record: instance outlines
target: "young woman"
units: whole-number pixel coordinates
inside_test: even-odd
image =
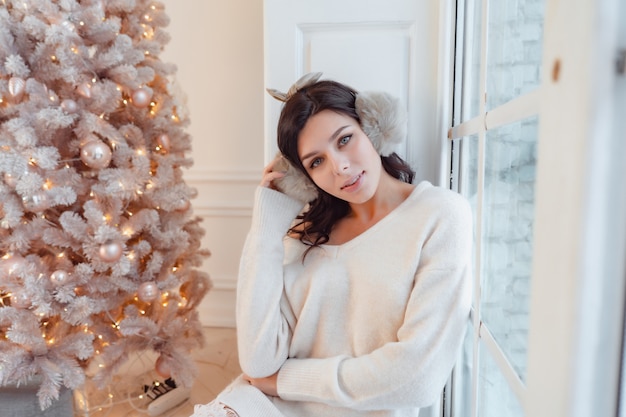
[[[241,257],[237,299],[237,329],[240,363],[243,373],[209,405],[198,405],[193,416],[298,416],[418,416],[420,409],[437,401],[454,364],[465,333],[470,306],[472,220],[469,205],[459,194],[424,182],[412,185],[413,171],[393,150],[395,143],[404,139],[405,127],[399,102],[386,94],[361,93],[334,81],[318,81],[320,74],[311,74],[298,81],[287,94],[271,93],[285,102],[278,125],[278,144],[281,155],[267,166],[257,189],[251,227]]]

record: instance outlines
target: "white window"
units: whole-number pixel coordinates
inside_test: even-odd
[[[626,182],[624,125],[626,118],[624,79],[613,60],[620,48],[626,50],[626,25],[626,6],[619,0],[582,1],[571,5],[549,0],[457,0],[452,19],[455,23],[452,102],[449,128],[450,152],[450,187],[467,197],[473,206],[475,223],[474,296],[472,315],[460,361],[445,392],[443,415],[457,417],[615,416],[624,310],[624,268],[626,248]]]
[[[503,0],[489,3],[478,0],[464,0],[457,3],[456,23],[455,93],[453,125],[450,130],[454,160],[452,167],[451,186],[470,200],[475,216],[475,278],[472,318],[463,352],[462,365],[457,367],[453,407],[455,416],[511,417],[522,416],[527,372],[529,312],[538,128],[538,108],[537,91],[540,85],[545,0]]]

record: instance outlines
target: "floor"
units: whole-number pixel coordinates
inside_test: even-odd
[[[130,389],[125,388],[128,384],[128,380],[133,381],[133,387],[140,386],[143,382],[137,382],[140,377],[145,382],[145,373],[134,377],[126,373],[126,377],[114,385],[120,389],[111,388],[108,392],[97,391],[96,395],[88,394],[90,404],[82,400],[80,393],[75,393],[76,408],[75,417],[170,417],[189,417],[193,412],[194,404],[207,403],[211,400],[231,381],[241,373],[238,362],[235,330],[231,328],[205,328],[205,346],[200,350],[194,351],[192,355],[198,366],[199,374],[191,390],[189,399],[170,409],[158,414],[151,414],[147,408],[149,400],[136,400],[140,397],[129,393]],[[149,378],[158,376],[149,372]]]

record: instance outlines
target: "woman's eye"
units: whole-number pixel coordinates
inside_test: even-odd
[[[310,168],[315,168],[320,165],[322,161],[321,158],[316,158],[312,160],[310,164]]]
[[[348,143],[351,139],[351,135],[347,135],[339,139],[339,145],[344,145]]]

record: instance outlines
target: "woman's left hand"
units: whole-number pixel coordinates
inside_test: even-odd
[[[285,164],[281,155],[278,155],[264,168],[263,175],[260,185],[266,187],[273,189],[277,189],[273,183],[273,181],[281,178],[285,176],[285,171],[277,170],[277,167],[283,167]]]
[[[277,386],[277,381],[278,371],[276,373],[270,376],[262,378],[252,378],[245,374],[243,375],[243,379],[247,381],[252,385],[267,395],[270,396],[278,397]]]

